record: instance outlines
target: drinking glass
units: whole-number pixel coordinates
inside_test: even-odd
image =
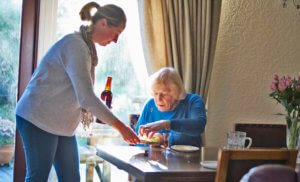
[[[232,132],[227,132],[227,144],[226,148],[229,149],[240,149],[249,148],[252,144],[252,139],[250,137],[246,137],[246,132],[236,131]],[[245,141],[248,140],[249,140],[249,144],[245,147]]]
[[[169,142],[170,134],[169,132],[165,133],[164,133],[163,137],[164,135],[164,146],[166,150],[169,146]]]

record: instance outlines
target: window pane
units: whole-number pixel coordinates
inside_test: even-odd
[[[14,149],[13,148],[6,150],[6,154],[11,154],[12,158],[10,158],[11,155],[4,155],[4,154],[1,148],[5,146],[10,145],[14,148],[15,124],[15,114],[14,112],[16,104],[16,100],[18,72],[19,59],[20,31],[20,18],[22,1],[18,0],[2,0],[0,3],[0,48],[0,116],[0,166],[5,166],[0,168],[0,172],[1,180],[9,182],[13,180],[13,153]]]
[[[141,110],[145,100],[146,90],[145,81],[148,77],[143,53],[139,29],[140,28],[138,14],[137,1],[133,0],[117,0],[113,1],[105,0],[97,0],[96,2],[102,6],[106,4],[115,4],[121,7],[124,11],[127,17],[127,22],[125,30],[120,36],[117,44],[113,43],[105,47],[103,47],[96,45],[99,61],[96,70],[96,74],[95,93],[99,96],[104,89],[106,82],[107,76],[112,76],[112,82],[111,87],[113,95],[112,106],[112,112],[118,116],[121,121],[128,125],[130,113],[139,113]],[[91,0],[58,0],[56,35],[58,41],[64,35],[80,30],[78,29],[83,23],[80,19],[79,12],[83,5]],[[109,144],[125,144],[117,132],[107,125],[98,124],[94,127],[97,131],[101,130],[95,134],[94,142],[102,145]],[[112,168],[111,181],[125,181],[129,175],[124,172],[123,173],[111,166]],[[79,144],[87,143],[86,138],[78,135],[77,140]],[[81,170],[81,180],[85,181],[86,172]],[[97,182],[97,175],[94,174],[94,178]]]

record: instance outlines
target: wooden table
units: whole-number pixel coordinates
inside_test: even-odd
[[[177,182],[182,181],[187,182],[191,182],[195,181],[200,182],[213,182],[215,177],[216,170],[204,168],[204,167],[200,165],[201,160],[216,160],[217,156],[218,148],[201,148],[201,150],[194,152],[179,152],[171,150],[167,150],[160,148],[141,147],[131,146],[96,146],[98,156],[119,168],[127,172],[132,175],[134,181],[142,181],[146,182],[153,181],[159,182],[160,181],[168,181]],[[148,156],[144,155],[146,149],[148,152]]]

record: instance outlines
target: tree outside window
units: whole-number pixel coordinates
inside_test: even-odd
[[[9,177],[0,177],[5,179],[2,180],[8,181],[12,180],[13,169],[14,150],[15,132],[15,110],[17,98],[18,74],[19,62],[20,40],[21,11],[22,1],[14,0],[1,0],[0,3],[0,48],[0,148],[5,148],[5,153],[0,152],[0,167],[0,173],[4,172]]]

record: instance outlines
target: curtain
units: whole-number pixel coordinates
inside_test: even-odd
[[[178,71],[182,78],[187,92],[195,93],[201,95],[206,103],[213,63],[216,44],[220,16],[221,0],[138,0],[141,26],[141,31],[145,55],[149,74],[153,73],[162,67],[167,66],[173,67]]]
[[[139,12],[140,22],[141,36],[143,44],[144,54],[146,62],[147,70],[149,75],[153,73],[163,67],[168,66],[167,60],[168,61],[165,42],[166,37],[165,36],[164,23],[162,9],[162,4],[161,0],[138,0]]]

